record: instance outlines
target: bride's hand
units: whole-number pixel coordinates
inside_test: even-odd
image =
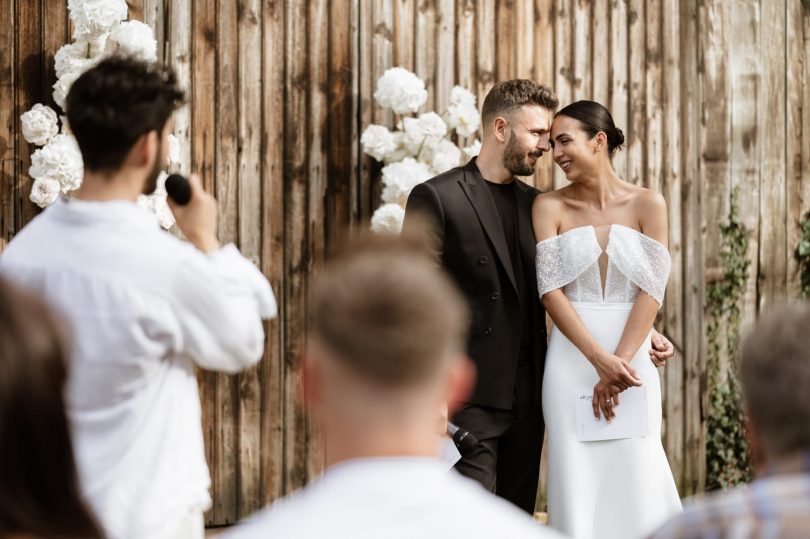
[[[614,386],[621,391],[633,386],[642,386],[642,381],[637,374],[628,361],[609,353],[602,353],[593,363],[599,376],[601,382]]]
[[[598,421],[600,418],[600,408],[609,424],[616,415],[614,408],[620,404],[619,394],[620,392],[617,387],[601,380],[595,385],[592,399],[592,403],[594,414]]]

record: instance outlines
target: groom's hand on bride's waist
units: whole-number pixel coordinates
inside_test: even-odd
[[[665,366],[667,360],[673,357],[674,353],[674,346],[668,339],[653,328],[651,332],[651,341],[652,347],[649,351],[649,354],[652,361],[657,367]]]

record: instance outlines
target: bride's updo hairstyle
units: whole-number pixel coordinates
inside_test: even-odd
[[[579,121],[584,131],[588,134],[589,138],[596,136],[600,131],[605,133],[607,140],[609,156],[611,157],[615,154],[616,150],[621,148],[625,139],[622,130],[615,126],[613,118],[607,108],[597,102],[586,100],[580,100],[568,105],[556,113],[554,117],[561,116],[569,117]]]

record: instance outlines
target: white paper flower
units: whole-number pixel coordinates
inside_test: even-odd
[[[57,134],[59,130],[57,113],[54,110],[47,106],[37,103],[27,112],[21,115],[22,131],[24,137],[27,142],[41,146],[45,145],[51,138]]]
[[[396,150],[397,146],[393,135],[385,126],[372,124],[365,129],[361,137],[361,142],[364,152],[378,161],[383,161],[388,154]]]
[[[168,145],[167,160],[169,165],[176,165],[181,164],[181,147],[179,139],[173,134],[168,135]]]
[[[53,95],[54,102],[65,112],[65,106],[66,98],[71,87],[83,72],[84,71],[70,71],[58,79],[56,83],[53,86],[54,90]]]
[[[405,210],[399,204],[384,204],[376,210],[371,219],[371,229],[376,233],[381,233],[400,234],[405,214]]]
[[[452,89],[450,97],[450,104],[455,105],[462,104],[470,106],[475,107],[476,101],[475,95],[465,88],[457,85]]]
[[[121,23],[112,30],[107,41],[107,51],[120,54],[131,56],[146,62],[153,62],[157,60],[157,45],[152,28],[148,25],[140,21],[135,20],[127,21]]]
[[[70,19],[74,25],[74,40],[86,37],[97,37],[107,33],[119,23],[127,18],[128,8],[125,0],[68,0],[68,7]]]
[[[479,154],[481,147],[481,143],[479,139],[475,139],[475,141],[469,146],[464,148],[463,151],[467,158],[471,159]]]
[[[457,104],[453,104],[448,107],[448,125],[463,137],[468,137],[476,133],[480,126],[481,120],[479,112],[474,104],[462,103]]]
[[[427,115],[422,115],[418,118],[404,118],[403,122],[404,134],[403,143],[408,152],[420,160],[429,162],[433,147],[440,141],[444,134],[437,135],[442,132],[441,128],[444,127],[444,133],[446,133],[446,127],[443,121],[434,113],[427,113]],[[441,124],[436,122],[436,117]]]
[[[403,68],[395,67],[385,71],[383,75],[378,79],[374,97],[380,106],[393,109],[398,115],[417,111],[426,101],[428,95],[423,81],[413,73]]]
[[[412,189],[418,184],[432,177],[433,173],[427,165],[412,158],[405,158],[403,161],[392,163],[382,168],[382,179],[384,187],[382,196],[385,203],[396,203],[404,205],[405,202]]]
[[[46,178],[39,178],[34,181],[29,199],[43,209],[54,202],[60,193],[61,187],[58,181]]]
[[[462,152],[453,142],[445,139],[439,142],[434,150],[431,165],[435,174],[441,174],[453,168],[457,167],[461,164]]]
[[[51,139],[47,145],[35,151],[31,157],[31,165],[29,169],[29,175],[36,180],[43,179],[55,180],[59,183],[62,191],[66,193],[76,189],[81,185],[83,174],[83,164],[81,154],[76,141],[74,137],[62,134],[58,134]]]

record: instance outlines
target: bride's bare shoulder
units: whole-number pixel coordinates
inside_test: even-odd
[[[662,194],[646,188],[638,186],[634,186],[634,191],[632,195],[632,204],[634,208],[640,216],[661,213],[665,215],[667,207],[666,201]]]

